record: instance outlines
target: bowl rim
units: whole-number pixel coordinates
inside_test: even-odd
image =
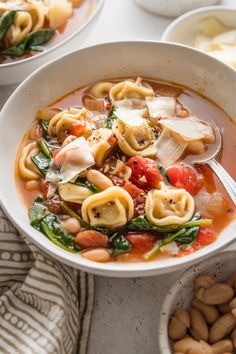
[[[164,354],[172,354],[171,349],[168,343],[168,331],[167,327],[169,318],[168,314],[171,302],[176,292],[176,289],[178,289],[180,284],[184,286],[186,279],[187,275],[202,265],[209,263],[209,259],[206,259],[193,265],[188,268],[181,273],[174,282],[168,289],[164,297],[159,314],[158,333],[158,347],[160,350],[160,354],[162,354],[162,348],[166,348],[167,344],[169,348],[169,353]],[[210,263],[219,262],[223,259],[235,257],[236,253],[236,250],[227,250],[214,255],[210,258]],[[194,280],[194,274],[191,279]]]
[[[178,17],[173,21],[169,24],[163,33],[160,40],[163,42],[171,42],[169,38],[171,33],[173,32],[176,27],[186,20],[192,17],[202,13],[206,13],[214,11],[216,12],[227,11],[232,12],[232,11],[236,12],[236,7],[228,5],[212,5],[214,6],[209,6],[203,7],[189,11],[186,13]],[[177,43],[181,44],[181,42],[172,42],[173,43]],[[190,46],[188,46],[192,48],[194,47]]]
[[[47,49],[47,48],[41,52],[37,54],[30,57],[14,61],[13,62],[0,64],[0,70],[5,68],[9,68],[22,64],[26,64],[33,61],[38,60],[36,59],[41,58],[47,54],[52,52],[62,46],[68,42],[76,36],[85,29],[90,22],[96,17],[102,8],[105,2],[105,0],[93,0],[93,2],[96,1],[95,8],[92,12],[92,13],[82,25],[76,30],[72,32],[73,33],[63,40],[58,42],[58,43],[51,47]]]
[[[52,243],[52,248],[49,249],[44,241],[35,236],[38,236],[38,232],[32,228],[32,232],[27,232],[15,216],[9,203],[5,203],[6,199],[2,193],[2,187],[0,187],[0,204],[3,210],[19,231],[40,248],[46,252],[46,253],[68,265],[94,274],[106,276],[119,277],[126,277],[147,276],[171,272],[185,266],[193,264],[200,261],[201,259],[213,254],[232,243],[234,239],[228,239],[227,242],[220,240],[220,242],[212,244],[199,251],[187,256],[179,258],[177,263],[167,265],[154,262],[150,262],[128,263],[128,269],[126,263],[119,263],[119,268],[111,263],[100,263],[87,260],[77,255],[78,262],[73,259],[74,255],[61,249],[53,244]],[[166,46],[181,48],[189,52],[195,52],[196,56],[201,56],[210,61],[215,61],[219,65],[224,67],[227,71],[231,71],[233,75],[236,75],[235,70],[214,58],[210,57],[204,53],[188,46],[169,42],[138,40],[130,40],[128,41],[110,42],[102,43],[78,49],[72,52],[68,53],[57,59],[53,59],[49,62],[44,64],[28,76],[16,89],[6,102],[0,113],[0,126],[4,120],[4,112],[8,107],[14,103],[15,96],[25,89],[23,87],[28,85],[28,83],[32,84],[31,80],[35,80],[39,74],[43,73],[44,69],[56,63],[62,62],[71,56],[73,56],[88,50],[94,50],[99,47],[127,45],[131,46],[132,45],[136,46],[137,44],[147,46],[151,45]],[[149,266],[144,267],[144,263]],[[169,271],[165,271],[167,267]]]

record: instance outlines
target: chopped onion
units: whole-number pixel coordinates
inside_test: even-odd
[[[211,194],[206,193],[202,193],[198,194],[195,200],[196,204],[196,206],[199,210],[206,211],[212,215],[220,215],[224,214],[227,210],[228,206],[228,204],[223,195],[219,193],[216,192]]]
[[[168,244],[162,247],[161,247],[160,251],[165,254],[172,255],[177,255],[179,252],[179,248],[176,242],[172,242]]]
[[[97,99],[85,98],[85,102],[84,102],[86,109],[89,109],[87,110],[92,111],[103,112],[105,108],[104,103],[105,102],[101,99]]]

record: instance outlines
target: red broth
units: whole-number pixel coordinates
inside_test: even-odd
[[[204,121],[214,122],[219,128],[222,134],[223,142],[222,150],[218,160],[231,175],[236,180],[236,165],[232,162],[232,158],[236,153],[236,143],[235,139],[236,133],[236,125],[221,108],[201,95],[186,88],[180,87],[175,85],[154,80],[145,79],[153,88],[155,93],[168,96],[175,95],[180,103],[193,115]],[[226,203],[225,211],[217,215],[210,214],[200,206],[196,211],[203,213],[204,217],[209,217],[213,219],[213,227],[217,235],[230,223],[236,218],[236,209],[225,189],[215,174],[207,166],[200,166],[197,171],[203,175],[204,179],[204,184],[202,188],[195,199],[200,198],[201,194],[206,192],[210,193],[217,192],[223,195]],[[83,97],[89,93],[89,86],[74,91],[52,103],[49,107],[59,110],[63,110],[69,107],[79,107],[83,106]],[[19,177],[18,169],[16,163],[16,184],[23,202],[28,210],[35,198],[41,190],[28,191],[25,187],[26,182]],[[117,260],[124,261],[139,261],[142,257],[142,253],[134,249],[128,253],[117,257]],[[193,166],[195,157],[192,155],[186,158],[188,165]],[[23,139],[18,155],[22,148],[29,140],[26,135]],[[188,251],[182,254],[194,251],[191,247]],[[105,103],[107,103],[107,97],[104,97]],[[109,80],[117,82],[119,80]],[[156,258],[161,257],[159,254]]]

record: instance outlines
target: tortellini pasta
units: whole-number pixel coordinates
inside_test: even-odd
[[[152,97],[154,96],[154,92],[151,86],[140,78],[139,77],[135,80],[130,79],[120,82],[116,84],[110,89],[109,94],[110,99],[114,105],[115,104],[117,100],[118,101],[126,99],[138,99],[145,100],[146,97]]]
[[[33,21],[31,16],[28,12],[24,11],[21,11],[17,12],[12,26],[10,26],[9,30],[8,30],[6,35],[7,39],[11,45],[23,39],[31,30],[33,26]]]
[[[101,166],[113,147],[109,142],[108,139],[112,136],[113,132],[109,129],[103,128],[99,128],[101,129],[94,130],[92,134],[88,139],[89,144],[91,152],[93,156],[97,166]]]
[[[123,226],[129,221],[131,220],[134,214],[134,206],[133,201],[130,195],[123,188],[119,187],[110,187],[104,191],[93,195],[89,197],[83,202],[81,211],[82,213],[82,218],[92,226],[95,227],[100,226],[110,228],[115,228]]]
[[[84,108],[80,109],[72,108],[60,112],[58,113],[52,118],[51,119],[49,123],[48,130],[50,136],[57,136],[62,132],[69,129],[72,125],[73,124],[80,123],[87,127],[86,128],[84,133],[85,137],[88,137],[91,133],[92,132],[92,128],[95,127],[92,117],[88,111]]]
[[[36,142],[31,142],[26,145],[23,148],[20,154],[19,159],[18,170],[20,175],[22,179],[27,181],[39,179],[41,176],[38,170],[31,159],[31,157],[36,155],[37,154],[39,150],[37,146]]]
[[[93,195],[93,193],[90,189],[83,186],[78,185],[74,183],[66,183],[64,184],[59,184],[58,188],[59,194],[62,200],[77,203],[82,204],[85,199],[92,195]]]
[[[114,123],[112,128],[115,135],[118,141],[119,148],[126,154],[129,156],[153,156],[156,154],[156,150],[155,146],[156,140],[155,135],[153,131],[144,118],[137,125],[133,125],[133,121],[117,119]]]
[[[110,90],[115,84],[110,82],[100,82],[96,84],[90,89],[90,93],[96,98],[102,98],[108,94]]]
[[[192,218],[194,212],[195,206],[193,198],[185,189],[180,189],[169,187],[161,183],[161,189],[154,189],[148,192],[146,202],[145,208],[147,219],[152,223],[159,226],[181,224],[188,221]]]

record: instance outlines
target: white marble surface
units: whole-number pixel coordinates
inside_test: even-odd
[[[95,302],[95,306],[91,328],[91,333],[88,351],[88,354],[158,354],[157,343],[157,330],[160,307],[164,296],[169,287],[179,274],[174,273],[155,277],[131,279],[119,279],[99,277],[95,277],[95,287],[96,291]],[[157,17],[142,10],[134,4],[132,0],[106,0],[105,4],[100,17],[95,28],[91,31],[85,42],[82,43],[83,47],[101,42],[125,40],[159,40],[162,33],[171,20],[166,18]],[[10,87],[0,87],[0,108],[14,89],[14,85]],[[221,3],[229,5],[236,5],[236,0],[226,0]],[[78,43],[79,48],[81,43]]]

